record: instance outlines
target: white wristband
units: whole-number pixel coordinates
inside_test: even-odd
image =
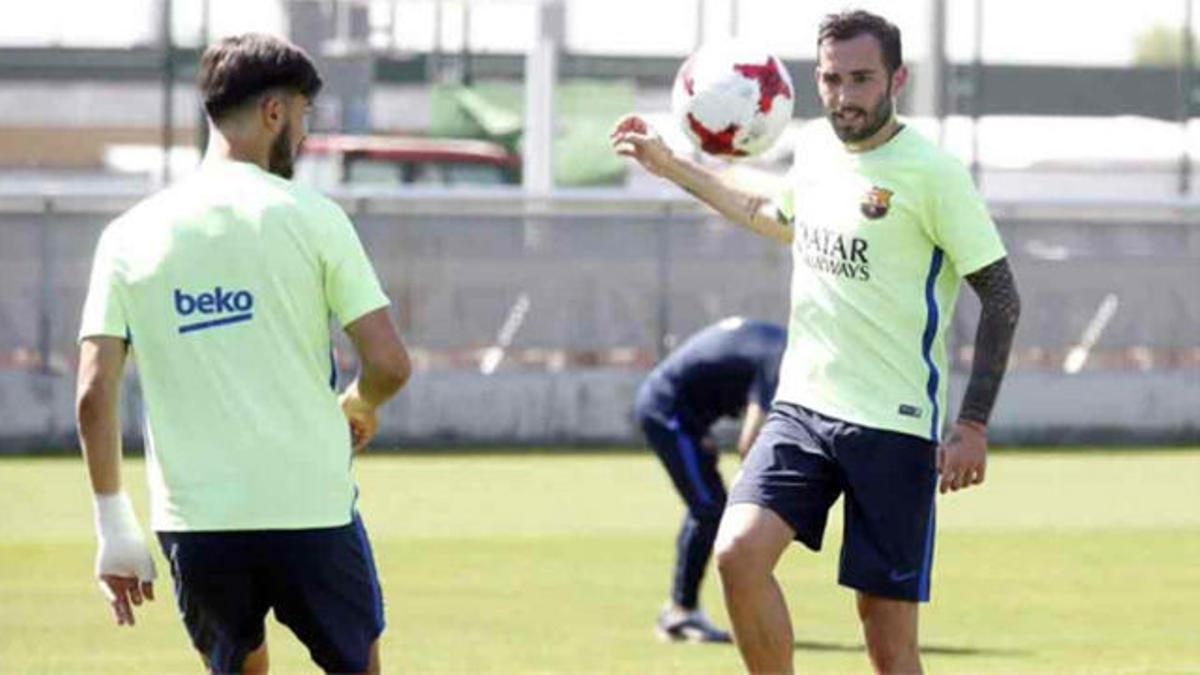
[[[127,493],[122,491],[112,494],[94,494],[94,503],[95,525],[98,536],[102,538],[119,538],[131,536],[138,538],[143,538],[140,526],[135,515],[131,501]]]
[[[154,564],[147,547],[144,536],[128,495],[122,491],[114,494],[94,495],[95,525],[99,546],[96,559],[96,577],[107,575],[136,578],[142,581],[153,581],[156,576]]]

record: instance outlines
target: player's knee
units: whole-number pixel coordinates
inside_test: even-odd
[[[750,533],[743,532],[730,534],[719,533],[714,551],[719,573],[723,581],[727,584],[743,582],[750,580],[757,576],[767,576],[770,572],[769,566],[765,563],[765,558],[758,549]]]
[[[860,594],[858,601],[859,616],[862,621],[869,658],[875,670],[881,673],[919,673],[921,669],[919,658],[916,624],[916,604]]]
[[[922,671],[916,645],[884,644],[873,645],[868,644],[868,656],[874,671],[881,674],[892,675],[919,675]]]
[[[725,583],[754,583],[769,578],[778,559],[793,537],[792,531],[780,518],[762,507],[749,504],[735,504],[726,509],[718,531],[714,549],[718,569]]]
[[[898,668],[910,663],[912,657],[918,653],[917,641],[914,637],[894,632],[880,631],[866,634],[866,643],[872,662],[879,666],[888,666],[880,669],[886,672],[894,672]]]

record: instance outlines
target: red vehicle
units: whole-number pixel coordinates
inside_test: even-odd
[[[522,159],[500,144],[481,140],[373,135],[312,135],[305,140],[296,169],[296,179],[324,189],[342,185],[391,187],[412,185],[433,186],[471,185],[476,186],[519,184]]]

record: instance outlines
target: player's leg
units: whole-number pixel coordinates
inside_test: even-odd
[[[683,516],[682,523],[676,538],[676,555],[670,597],[673,606],[684,611],[697,609],[699,602],[699,590],[710,557],[719,522],[719,514],[715,517],[705,516],[697,517],[696,513],[689,509]]]
[[[793,642],[791,624],[781,588],[773,575],[775,564],[793,538],[815,551],[820,548],[829,508],[840,493],[841,484],[825,440],[825,422],[803,409],[789,404],[776,404],[743,463],[741,473],[731,489],[729,502],[722,520],[716,546],[719,569],[737,644],[748,670],[757,673],[791,673]]]
[[[858,592],[857,597],[857,609],[861,621],[869,659],[875,672],[893,674],[917,674],[922,672],[918,649],[918,602],[899,600]]]
[[[686,610],[697,609],[699,589],[710,559],[727,496],[725,487],[717,468],[718,460],[715,448],[706,448],[701,440],[681,429],[679,423],[674,420],[667,431],[674,436],[669,443],[658,443],[654,446],[688,508],[677,541],[677,559],[672,595],[673,603]]]
[[[379,651],[379,640],[375,639],[371,644],[369,648],[368,661],[368,666],[364,675],[379,675],[381,672],[381,663]]]
[[[676,541],[676,557],[673,572],[670,603],[659,616],[655,630],[665,639],[701,641],[728,641],[728,634],[713,625],[699,609],[699,590],[709,562],[726,496],[725,488],[717,468],[718,459],[714,450],[705,448],[699,439],[683,430],[677,419],[648,414],[639,416],[639,422],[648,441],[671,478],[673,484],[687,507]]]
[[[379,672],[380,667],[377,641],[384,628],[382,597],[368,537],[359,517],[356,513],[351,523],[341,527],[270,532],[272,552],[269,587],[272,606],[279,621],[290,628],[308,649],[313,661],[325,671],[333,673],[364,673]]]
[[[733,626],[735,640],[748,671],[752,673],[792,673],[793,633],[789,615],[782,591],[773,573],[777,561],[794,537],[794,531],[773,511],[755,504],[739,503],[729,505],[722,520],[717,542],[717,559],[726,606]]]
[[[908,435],[847,425],[847,431],[837,439],[835,455],[846,476],[845,523],[839,582],[858,591],[857,606],[871,664],[878,673],[921,673],[918,645],[918,603],[929,599],[935,523],[936,444]]]
[[[265,675],[269,670],[269,659],[267,645],[265,641],[258,648],[250,652],[243,660],[242,667],[239,672],[243,675]]]
[[[267,660],[264,620],[270,605],[254,571],[258,563],[252,533],[238,532],[171,533],[159,531],[158,536],[171,570],[178,608],[193,645],[200,654],[206,669],[212,672],[266,672]]]

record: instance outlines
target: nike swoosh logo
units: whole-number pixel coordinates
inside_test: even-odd
[[[898,583],[906,581],[914,578],[918,575],[918,571],[900,572],[896,570],[889,571],[889,580]]]

